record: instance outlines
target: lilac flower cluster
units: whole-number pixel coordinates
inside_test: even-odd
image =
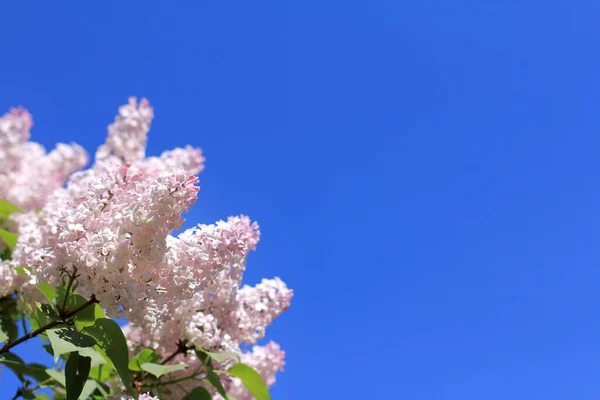
[[[11,217],[19,238],[10,260],[0,263],[0,296],[18,289],[30,301],[35,299],[34,284],[41,282],[57,287],[65,273],[78,273],[77,292],[84,296],[95,296],[110,318],[126,317],[130,324],[125,330],[130,345],[135,348],[151,347],[165,355],[172,352],[178,340],[184,340],[212,351],[241,351],[242,347],[253,344],[264,337],[266,327],[289,306],[293,293],[279,278],[265,280],[253,287],[241,285],[249,251],[255,249],[260,237],[259,225],[245,216],[230,217],[209,225],[199,225],[173,237],[172,232],[181,228],[184,219],[182,215],[195,203],[199,190],[197,174],[203,170],[205,161],[200,149],[189,147],[167,151],[158,157],[145,157],[147,137],[153,117],[153,110],[145,99],[138,102],[133,98],[123,107],[109,128],[107,140],[97,151],[94,163],[89,169],[77,172],[87,161],[86,153],[77,145],[58,145],[54,151],[46,155],[41,145],[28,141],[31,116],[22,109],[14,110],[0,119],[0,197],[19,206],[27,212]],[[284,365],[284,354],[274,342],[263,347],[255,346],[253,351],[242,355],[243,360],[258,370],[270,385]],[[249,396],[235,378],[226,383],[239,400]],[[14,267],[31,266],[30,277],[17,276]],[[192,366],[199,361],[192,354],[185,361]],[[182,361],[182,355],[172,361]]]

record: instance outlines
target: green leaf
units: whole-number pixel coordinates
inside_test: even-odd
[[[194,348],[194,351],[199,360],[201,361],[203,365],[212,367],[210,361],[211,359],[209,355],[202,349]]]
[[[9,249],[12,250],[16,244],[18,239],[18,235],[5,230],[5,229],[0,228],[0,237],[6,244]]]
[[[231,376],[239,378],[242,382],[250,394],[256,398],[256,400],[270,400],[270,395],[267,387],[262,378],[254,369],[243,363],[236,363],[227,373]]]
[[[28,275],[25,271],[31,272],[32,268],[30,267],[18,267],[14,268],[18,275],[25,277],[29,276]]]
[[[2,216],[6,216],[6,217],[13,213],[18,212],[16,213],[20,213],[24,212],[21,209],[7,201],[2,199],[0,199],[0,215]]]
[[[212,369],[213,368],[209,368],[207,372],[207,373],[206,377],[211,384],[215,387],[220,395],[227,400],[229,399],[223,387],[219,377],[218,377]]]
[[[112,365],[106,364],[94,367],[91,369],[89,377],[98,381],[104,382],[111,378],[116,372]]]
[[[52,303],[56,296],[56,291],[50,285],[46,283],[41,282],[37,284],[37,288],[44,294],[50,303]]]
[[[144,349],[139,353],[130,361],[128,366],[130,371],[141,371],[141,365],[145,363],[156,363],[161,360],[161,356],[151,349]]]
[[[34,378],[36,381],[41,382],[47,380],[50,376],[45,372],[46,366],[36,363],[25,364],[22,359],[15,355],[11,353],[6,353],[7,357],[0,360],[4,364],[10,369],[22,380],[24,376],[28,376]]]
[[[4,314],[5,315],[0,315],[0,330],[5,333],[10,341],[17,339],[19,335],[17,326],[15,321],[11,317],[13,316]]]
[[[221,363],[229,359],[238,359],[240,358],[240,354],[235,352],[224,352],[220,353],[214,352],[209,352],[201,348],[197,349],[202,352],[211,357],[211,359],[212,359],[218,363]]]
[[[88,302],[88,300],[83,297],[79,295],[74,293],[70,293],[67,300],[65,312],[73,311],[78,307]],[[76,321],[87,322],[91,322],[95,321],[95,312],[94,307],[89,306],[79,312],[72,318]]]
[[[99,387],[98,383],[91,379],[88,379],[83,387],[83,389],[79,397],[79,399],[84,400],[88,399],[95,390]]]
[[[163,375],[171,372],[185,369],[189,366],[187,364],[167,365],[158,364],[154,363],[145,363],[141,365],[141,369],[153,375],[158,378]]]
[[[79,397],[87,380],[91,366],[91,357],[80,356],[78,352],[71,352],[68,358],[65,368],[65,379],[67,395],[67,400],[78,400]]]
[[[49,343],[45,343],[47,344],[43,344],[42,346],[50,355],[54,356],[54,351],[51,344]]]
[[[4,364],[16,374],[20,381],[24,381],[23,371],[26,365],[20,357],[13,353],[7,352],[2,355],[0,359],[0,363]]]
[[[201,387],[197,387],[194,389],[183,398],[183,400],[212,400],[212,396],[205,388]]]
[[[46,369],[46,373],[55,380],[59,383],[64,387],[65,385],[65,375],[62,373],[56,370],[52,369]]]
[[[94,337],[81,333],[70,327],[64,327],[62,328],[52,329],[47,331],[47,334],[52,346],[55,358],[60,355],[66,353],[77,351],[83,348],[93,347],[96,343]]]
[[[46,373],[46,366],[38,363],[30,363],[26,365],[23,374],[31,377],[35,379],[39,383],[45,381],[51,377]]]
[[[35,330],[42,326],[43,326],[52,321],[59,319],[59,317],[52,307],[48,304],[43,304],[36,302],[36,309],[33,315],[33,318],[30,319],[31,324],[31,328]]]
[[[104,353],[103,355],[112,362],[126,388],[130,391],[132,395],[135,394],[131,380],[131,377],[128,369],[129,359],[128,360],[129,351],[126,340],[122,331],[118,324],[113,320],[104,318],[100,318],[95,321],[94,325],[85,328],[85,332],[94,337],[98,343],[99,347]]]
[[[9,339],[8,335],[5,333],[0,329],[0,342],[4,342]]]
[[[82,330],[88,326],[92,326],[95,322],[95,320],[102,318],[106,318],[105,314],[101,307],[97,303],[81,311],[81,313],[77,313],[74,317],[75,325],[78,329]]]
[[[37,394],[35,398],[37,400],[53,400],[50,397],[44,394]]]
[[[80,357],[81,356],[91,357],[91,367],[95,367],[99,365],[107,363],[106,359],[104,358],[102,354],[101,354],[93,348],[87,348],[79,350]]]

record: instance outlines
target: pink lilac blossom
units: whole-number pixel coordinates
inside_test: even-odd
[[[107,142],[97,150],[95,162],[90,169],[73,173],[65,186],[59,185],[44,199],[41,210],[17,215],[15,220],[19,230],[19,238],[10,262],[0,263],[0,283],[5,288],[20,288],[27,299],[35,300],[33,286],[38,281],[58,287],[65,272],[79,274],[77,292],[87,297],[94,295],[110,317],[127,317],[131,324],[124,329],[131,349],[154,348],[164,356],[173,352],[180,339],[212,351],[241,352],[241,348],[263,338],[267,327],[289,306],[293,293],[279,278],[265,280],[253,287],[241,285],[248,256],[260,239],[259,225],[245,216],[232,217],[209,225],[201,224],[172,237],[172,232],[182,227],[184,213],[194,204],[199,191],[197,174],[203,170],[205,161],[200,149],[189,147],[168,151],[157,157],[145,157],[147,136],[154,115],[148,101],[132,99],[120,109],[114,123],[109,125]],[[274,375],[283,365],[283,354],[275,343],[241,356],[256,364],[274,361],[273,367],[260,366],[267,379],[274,382]],[[29,126],[24,114],[13,114],[8,137],[12,143],[28,136]],[[184,361],[192,368],[199,365],[199,360],[192,354],[176,357],[172,363]],[[32,268],[31,276],[17,276],[12,268],[25,265]],[[70,168],[54,168],[66,174]],[[69,153],[61,147],[57,154]],[[226,362],[221,367],[226,368],[232,364]]]
[[[132,397],[126,393],[124,393],[117,396],[111,396],[107,397],[107,400],[134,400],[136,399]],[[145,394],[140,394],[137,399],[138,400],[161,400],[157,397],[152,396],[148,393],[143,393]]]
[[[241,356],[241,361],[256,370],[261,376],[268,387],[273,386],[276,380],[276,374],[284,369],[285,363],[285,352],[281,350],[278,344],[271,341],[267,345],[263,346],[254,345],[251,352],[245,353]],[[254,399],[246,389],[239,378],[227,378],[224,384],[227,394],[232,396],[240,400],[250,400]],[[216,399],[223,399],[219,394],[213,396]]]
[[[40,144],[29,141],[30,129],[33,124],[31,115],[24,109],[19,108],[12,110],[0,118],[0,198],[8,201],[26,211],[33,210],[42,206],[53,192],[64,185],[69,175],[87,164],[88,160],[87,154],[83,148],[76,144],[57,144],[56,148],[48,154]]]

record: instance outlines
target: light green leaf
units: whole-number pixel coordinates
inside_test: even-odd
[[[33,268],[29,267],[17,267],[15,268],[14,268],[18,275],[25,277],[27,277],[29,276],[27,272],[25,271],[31,272]]]
[[[6,244],[9,249],[12,250],[16,244],[18,239],[18,235],[5,230],[5,229],[0,228],[0,237]]]
[[[71,352],[67,360],[65,368],[65,379],[67,396],[67,400],[78,400],[79,397],[87,380],[90,371],[91,359],[90,357],[80,356],[78,352]]]
[[[235,352],[224,352],[220,353],[216,352],[209,352],[201,348],[197,349],[209,356],[215,361],[218,363],[221,363],[229,359],[238,359],[240,358],[240,354]]]
[[[130,371],[141,371],[141,365],[145,363],[157,363],[161,360],[161,356],[151,349],[144,349],[139,353],[130,361],[128,366]]]
[[[62,373],[56,370],[52,369],[46,369],[46,373],[55,380],[59,383],[64,387],[65,385],[65,375]]]
[[[104,356],[112,362],[120,376],[123,383],[133,396],[134,391],[128,367],[129,361],[128,357],[129,351],[126,340],[122,331],[118,324],[113,320],[104,318],[100,318],[95,321],[93,326],[86,327],[84,331],[95,338]]]
[[[80,349],[93,347],[96,343],[94,337],[81,333],[70,327],[65,327],[61,328],[53,329],[47,331],[47,334],[52,346],[55,358],[62,354],[80,350]]]
[[[215,387],[220,395],[227,400],[229,399],[220,380],[220,379],[215,373],[211,367],[207,371],[206,377],[211,384]]]
[[[187,364],[167,365],[158,364],[154,363],[145,363],[141,365],[141,369],[153,375],[158,378],[163,375],[171,372],[185,369],[189,366]]]
[[[239,378],[242,382],[250,394],[256,398],[256,400],[270,400],[270,395],[267,387],[262,378],[254,369],[243,363],[236,363],[227,373],[231,376]]]
[[[85,384],[81,393],[79,397],[80,400],[87,400],[91,395],[99,386],[94,380],[90,379],[88,379],[85,383]]]
[[[37,284],[37,288],[44,294],[51,304],[56,296],[56,292],[53,287],[46,283],[41,282]]]
[[[8,335],[6,335],[0,328],[0,342],[4,342],[9,339]]]
[[[112,365],[108,364],[101,364],[101,365],[94,367],[91,369],[89,377],[98,381],[104,382],[111,378],[116,372]]]
[[[197,387],[194,389],[183,398],[183,400],[212,400],[212,396],[205,388],[201,387]]]
[[[107,362],[103,356],[97,351],[92,348],[86,348],[79,350],[79,352],[80,356],[84,356],[92,358],[91,359],[91,367],[95,367],[99,365],[107,363]]]
[[[16,213],[20,213],[24,212],[21,209],[7,201],[2,199],[0,199],[0,215],[2,216],[6,216],[6,217],[13,213],[18,212]]]

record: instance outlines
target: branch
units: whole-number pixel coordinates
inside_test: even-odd
[[[91,298],[85,303],[81,305],[72,311],[68,313],[66,313],[62,319],[53,321],[33,331],[28,333],[12,342],[8,341],[0,348],[0,354],[6,353],[12,348],[54,327],[66,323],[66,319],[70,318],[86,308],[91,305],[99,303],[94,294],[92,294]]]

